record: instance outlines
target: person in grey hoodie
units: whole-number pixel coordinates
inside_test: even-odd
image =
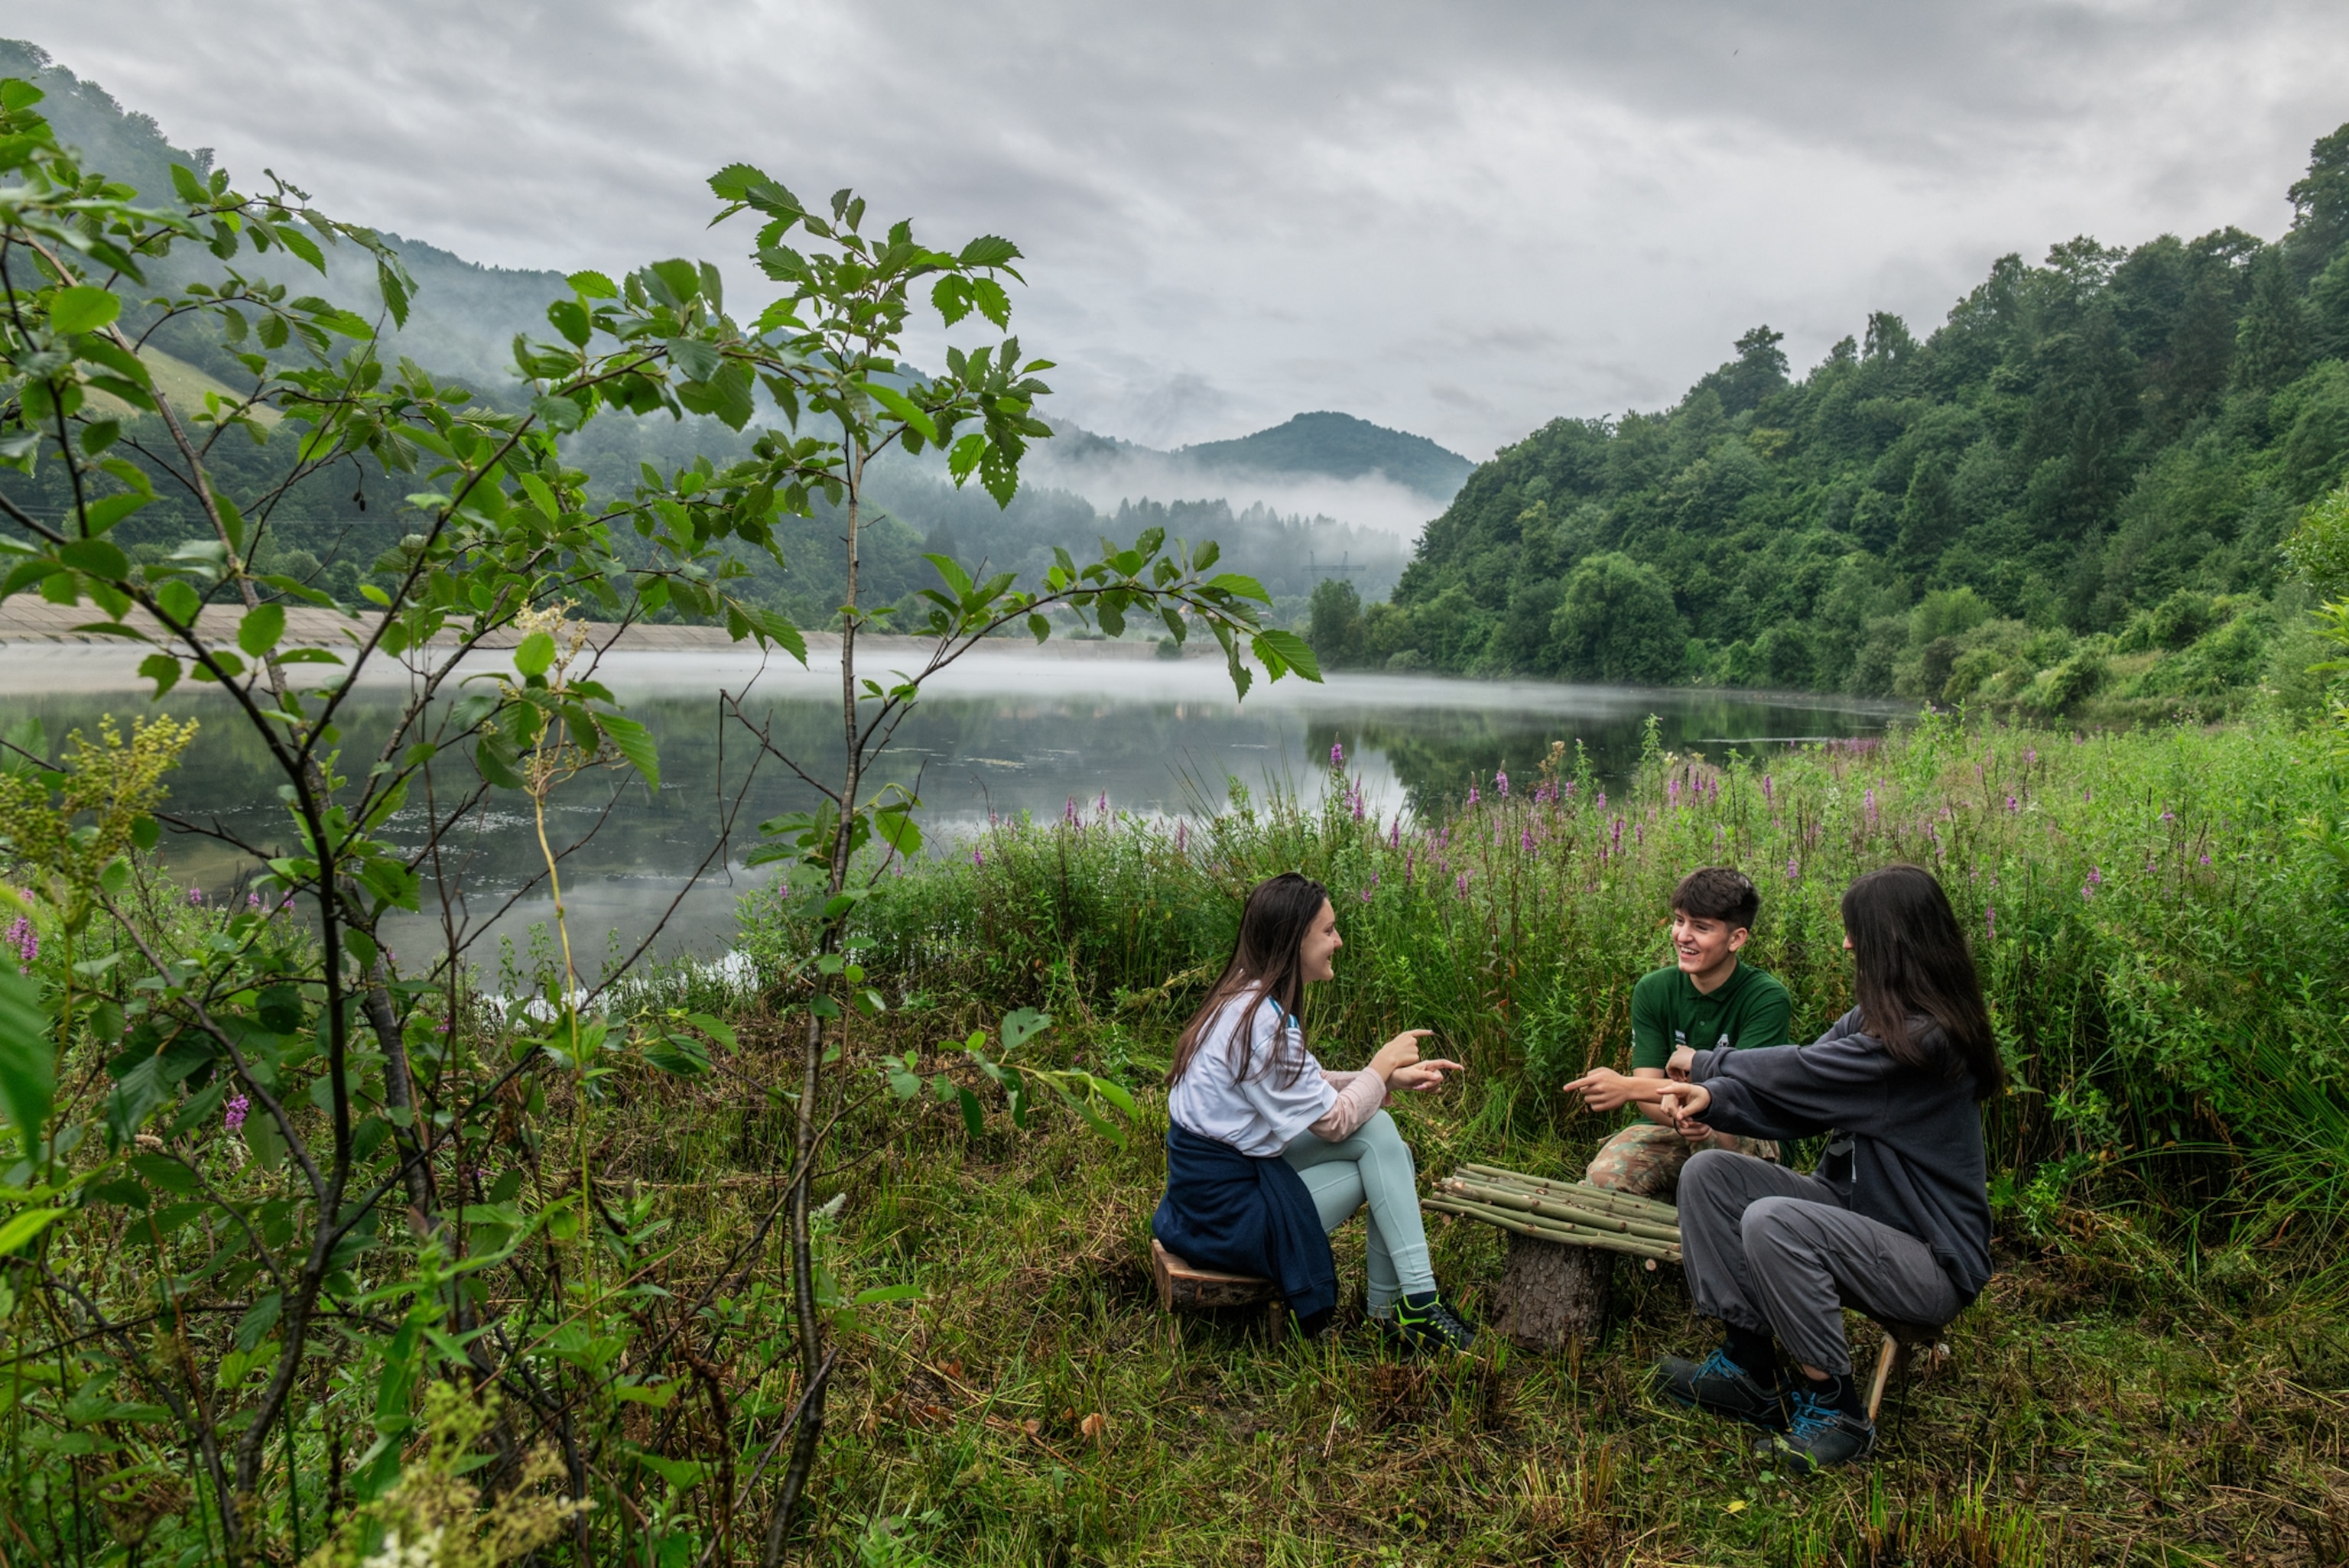
[[[1661,1101],[1691,1138],[1710,1130],[1778,1141],[1831,1133],[1817,1171],[1806,1175],[1746,1154],[1707,1149],[1689,1160],[1678,1196],[1686,1274],[1698,1311],[1723,1321],[1726,1341],[1702,1364],[1672,1357],[1655,1371],[1661,1396],[1777,1430],[1775,1445],[1801,1469],[1866,1460],[1876,1437],[1853,1371],[1840,1311],[1846,1305],[1894,1322],[1939,1326],[1955,1317],[1990,1279],[1990,1217],[1979,1105],[2005,1085],[1973,961],[1943,889],[1920,867],[1895,864],[1857,879],[1841,899],[1846,947],[1855,954],[1857,1006],[1810,1047],[1678,1052]],[[1781,1375],[1779,1346],[1793,1366]]]

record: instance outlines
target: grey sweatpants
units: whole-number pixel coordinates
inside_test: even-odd
[[[1678,1202],[1686,1277],[1699,1312],[1741,1327],[1772,1334],[1794,1360],[1832,1374],[1847,1374],[1852,1367],[1840,1309],[1846,1305],[1901,1323],[1935,1326],[1951,1320],[1961,1307],[1956,1288],[1922,1240],[1846,1209],[1830,1183],[1749,1155],[1709,1149],[1692,1156],[1681,1175]]]
[[[1368,1203],[1367,1306],[1374,1316],[1391,1312],[1401,1295],[1421,1295],[1435,1289],[1416,1189],[1413,1159],[1389,1113],[1381,1109],[1349,1139],[1332,1143],[1308,1130],[1284,1148],[1283,1159],[1296,1170],[1313,1198],[1325,1232],[1332,1233]]]

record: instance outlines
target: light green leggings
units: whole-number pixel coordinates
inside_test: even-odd
[[[1297,1171],[1312,1196],[1324,1230],[1332,1233],[1368,1202],[1367,1305],[1374,1316],[1392,1313],[1399,1295],[1425,1294],[1435,1288],[1416,1190],[1413,1158],[1388,1113],[1381,1109],[1348,1140],[1332,1143],[1308,1130],[1285,1148],[1282,1158]]]

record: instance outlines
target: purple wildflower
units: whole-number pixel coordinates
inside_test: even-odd
[[[1577,786],[1574,780],[1567,780],[1560,785],[1557,793],[1554,798],[1569,798],[1575,793]]]
[[[1467,793],[1466,801],[1467,806],[1473,808],[1479,803],[1480,798],[1477,787],[1472,782]]]
[[[1468,892],[1470,874],[1467,871],[1462,871],[1455,879],[1456,895],[1464,899]]]
[[[2199,863],[2203,866],[2208,866],[2211,864],[2211,857],[2206,852],[2199,857]]]
[[[1986,937],[1994,940],[1996,935],[1995,920],[1995,904],[1986,906],[1985,913]]]
[[[1878,819],[1878,805],[1874,790],[1870,789],[1864,793],[1864,805],[1867,820],[1871,828],[1877,826]]]
[[[12,923],[7,934],[7,944],[16,948],[24,965],[29,966],[36,961],[39,948],[38,934],[29,917],[20,913]]]
[[[1603,789],[1598,793],[1595,802],[1595,808],[1602,813],[1607,810],[1607,796]]]
[[[2175,813],[2166,808],[2159,815],[2158,820],[2164,823],[2175,822]]]
[[[1508,798],[1510,790],[1509,779],[1505,770],[1496,771],[1495,781],[1497,798],[1504,799]]]
[[[1761,783],[1765,800],[1765,805],[1775,808],[1774,778],[1766,772]]]
[[[974,869],[983,869],[985,863],[983,854],[980,849],[974,847],[971,855],[971,859]]]
[[[1681,781],[1677,777],[1668,780],[1668,805],[1677,806],[1681,791]]]
[[[2035,748],[2026,748],[2024,756],[2027,768],[2035,766],[2037,756]]]
[[[1358,787],[1352,793],[1352,820],[1358,823],[1365,820],[1365,806],[1363,794]]]
[[[1531,852],[1535,847],[1532,830],[1528,827],[1522,831],[1520,849],[1526,852]]]
[[[1330,751],[1330,764],[1333,769],[1342,769],[1344,765],[1344,754],[1342,743],[1333,743]]]
[[[1412,885],[1415,859],[1415,845],[1413,848],[1405,851],[1404,879],[1406,886]]]
[[[1390,851],[1400,848],[1400,813],[1399,811],[1391,827],[1390,841]]]
[[[226,1130],[232,1133],[240,1133],[246,1118],[249,1108],[248,1099],[241,1093],[231,1098],[225,1104],[223,1122]]]
[[[2006,800],[2006,810],[2011,814],[2018,814],[2021,809],[2016,797],[2009,794]]]
[[[191,906],[202,906],[204,902],[204,897],[200,885],[191,885],[188,891],[187,901]]]
[[[1785,865],[1785,875],[1790,883],[1800,881],[1800,873],[1797,861],[1790,857]]]
[[[1610,835],[1612,847],[1616,852],[1619,853],[1621,833],[1624,825],[1622,817],[1619,816],[1613,820]]]

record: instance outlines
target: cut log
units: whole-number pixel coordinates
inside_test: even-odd
[[[1505,1274],[1495,1293],[1495,1328],[1520,1348],[1560,1352],[1575,1340],[1596,1344],[1606,1330],[1614,1253],[1602,1248],[1542,1240],[1513,1232],[1509,1238]]]

